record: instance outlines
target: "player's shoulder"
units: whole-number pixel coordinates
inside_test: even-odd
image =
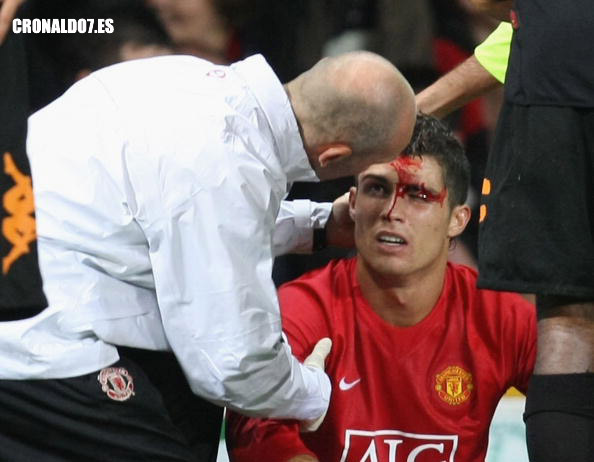
[[[514,310],[519,307],[522,310],[533,310],[534,305],[520,294],[503,291],[498,291],[477,287],[478,273],[476,269],[461,264],[448,263],[448,274],[451,280],[451,284],[455,285],[459,291],[461,290],[468,296],[480,301],[481,305],[494,305],[498,306],[500,310]]]
[[[288,295],[295,296],[299,294],[304,295],[308,294],[317,298],[326,299],[335,296],[347,288],[352,286],[352,281],[356,259],[340,259],[332,260],[326,265],[308,272],[299,277],[280,286],[278,294],[282,297]]]
[[[320,335],[327,336],[336,329],[343,325],[343,318],[354,310],[351,276],[355,263],[351,260],[333,260],[324,267],[311,271],[292,281],[284,284],[280,287],[278,292],[283,322],[283,328],[291,340],[303,336],[313,339],[320,339]]]
[[[477,285],[478,273],[476,269],[462,264],[448,262],[447,267],[447,281],[451,287],[451,290],[463,290],[466,292],[474,293],[477,289]]]
[[[461,277],[473,279],[472,278],[476,280],[478,276],[478,271],[474,268],[463,264],[448,262],[447,265],[449,273],[458,275]]]
[[[453,263],[448,263],[448,276],[451,284],[464,289],[467,294],[489,301],[500,303],[504,302],[507,304],[516,304],[528,307],[532,307],[534,305],[521,295],[516,293],[482,288],[477,286],[478,278],[478,271],[474,268],[464,265]]]

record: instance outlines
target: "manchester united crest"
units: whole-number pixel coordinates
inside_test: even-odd
[[[472,374],[457,366],[450,366],[436,376],[436,382],[435,389],[442,400],[451,405],[458,405],[466,401],[470,396],[474,387],[472,380]]]
[[[135,394],[134,389],[134,385],[132,377],[126,369],[121,367],[109,367],[101,370],[98,376],[98,381],[100,382],[102,389],[110,399],[117,401],[125,401]]]

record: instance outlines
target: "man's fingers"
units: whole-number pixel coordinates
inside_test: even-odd
[[[332,342],[330,338],[321,338],[314,347],[310,355],[305,359],[304,363],[305,365],[315,367],[324,370],[325,366],[325,360],[330,352],[332,346]],[[302,421],[300,424],[300,432],[312,432],[318,429],[318,428],[322,423],[327,412],[324,412],[319,418],[307,421]]]
[[[350,216],[349,207],[349,191],[335,199],[332,205],[332,210],[329,218],[325,226],[327,245],[333,247],[352,248],[354,245],[354,222]]]
[[[328,355],[330,351],[332,346],[332,342],[330,338],[324,338],[319,340],[312,351],[312,353],[305,359],[304,364],[310,366],[316,367],[324,370],[325,360]]]

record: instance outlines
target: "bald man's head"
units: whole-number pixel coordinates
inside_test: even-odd
[[[373,163],[391,159],[405,147],[410,139],[414,125],[416,110],[413,90],[397,69],[389,62],[378,55],[368,52],[353,52],[321,60],[312,68],[287,84],[291,102],[302,131],[303,141],[311,163],[321,180],[354,174]]]

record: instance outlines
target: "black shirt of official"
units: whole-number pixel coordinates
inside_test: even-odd
[[[25,54],[21,37],[10,33],[0,48],[0,128],[0,321],[4,321],[29,317],[41,311],[47,304],[42,288],[41,278],[38,266],[33,195],[30,169],[25,149],[28,112],[29,108],[26,65]]]
[[[551,0],[516,0],[512,23],[514,30],[509,64],[506,76],[505,95],[509,102],[522,105],[548,105],[578,107],[594,107],[594,3],[590,0],[555,1]]]

